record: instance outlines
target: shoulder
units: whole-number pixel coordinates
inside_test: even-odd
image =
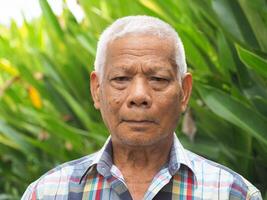
[[[224,191],[224,192],[230,199],[234,199],[261,200],[262,198],[260,193],[258,189],[242,176],[227,167],[213,161],[207,159],[196,154],[186,150],[188,156],[192,163],[194,170],[198,183],[202,183],[206,187],[210,186],[218,190]]]
[[[93,153],[93,154],[71,161],[62,164],[54,168],[46,173],[37,180],[29,185],[22,198],[22,200],[27,200],[36,198],[39,199],[43,199],[48,193],[50,197],[51,196],[61,195],[63,196],[68,194],[68,186],[70,182],[79,182],[84,173],[91,167],[98,153]]]

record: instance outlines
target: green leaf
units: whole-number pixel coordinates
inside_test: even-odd
[[[228,79],[228,80],[232,80],[231,79],[229,72],[230,71],[236,71],[235,67],[236,68],[232,52],[230,47],[223,33],[220,31],[218,34],[217,40],[218,46],[218,52],[220,67],[220,71],[222,71],[222,74],[226,75]]]
[[[254,104],[258,111],[258,113],[259,111],[262,115],[267,116],[267,100],[259,96],[254,96],[256,97],[252,98],[252,100]]]
[[[98,134],[101,132],[103,132],[103,128],[99,126],[99,125],[92,121],[88,115],[77,101],[68,93],[62,88],[56,85],[54,86],[66,101],[72,109],[76,115],[82,123],[86,129],[90,131],[90,137],[92,137],[96,139],[101,141],[103,137],[102,137]]]
[[[265,143],[267,146],[267,119],[262,116],[256,112],[250,107],[242,102],[219,90],[213,87],[205,85],[199,83],[196,87],[200,95],[206,104],[215,114],[232,123],[239,127],[256,138],[261,142]]]
[[[80,35],[82,34],[78,35],[77,34],[77,39],[78,41],[88,52],[89,53],[94,56],[95,56],[96,52],[96,48],[94,47],[97,45],[90,41],[89,40],[85,35]]]
[[[21,134],[4,122],[5,121],[0,120],[0,132],[2,132],[5,136],[5,137],[10,139],[13,143],[13,144],[17,144],[14,146],[14,145],[12,146],[18,148],[26,154],[28,154],[32,152],[33,151],[32,146],[29,145],[25,138],[27,138]]]
[[[238,52],[239,57],[244,64],[249,68],[255,70],[258,74],[264,76],[266,79],[267,77],[267,60],[266,60],[255,54],[254,53],[247,50],[238,45],[236,45],[236,48]]]
[[[263,0],[255,0],[251,1],[247,0],[238,0],[238,1],[244,12],[246,16],[257,40],[261,48],[261,50],[267,52],[267,22],[265,18],[264,20],[264,16],[266,17],[267,6],[267,2]]]
[[[58,22],[56,17],[48,3],[47,0],[39,0],[39,3],[41,7],[43,14],[46,19],[46,20],[55,32],[57,33],[58,37],[62,38],[64,34],[64,33],[61,28],[59,22]]]
[[[222,28],[234,38],[240,42],[244,44],[248,44],[256,48],[258,48],[258,44],[254,34],[242,10],[239,5],[236,1],[224,0],[213,0],[212,3],[212,7],[214,11],[217,15],[218,20],[221,24]]]
[[[16,149],[20,149],[18,145],[16,143],[4,136],[0,133],[0,144],[3,144],[12,148]]]
[[[171,20],[173,19],[169,17],[169,13],[165,12],[164,11],[158,4],[158,3],[152,0],[139,0],[140,3],[154,12],[167,21],[172,24],[175,24],[175,21]]]
[[[190,38],[186,33],[181,32],[180,35],[184,44],[185,49],[185,53],[187,56],[187,61],[192,65],[197,73],[200,74],[210,73],[208,69],[209,69],[208,64],[205,58],[201,55],[201,51],[200,50]]]

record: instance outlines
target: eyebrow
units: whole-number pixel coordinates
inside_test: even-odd
[[[173,75],[172,70],[173,66],[168,67],[164,66],[155,66],[151,67],[145,67],[145,71],[144,74],[149,75],[153,75],[159,72],[166,72],[170,75]],[[112,68],[109,73],[110,74],[116,74],[120,72],[127,73],[134,73],[135,68],[131,68],[133,67],[130,65],[115,65],[110,67],[112,67]],[[118,72],[118,68],[120,69]]]
[[[153,66],[155,67],[151,67],[147,68],[150,70],[148,71],[156,72],[161,71],[165,71],[170,72],[170,69],[172,68],[167,68],[167,66]]]

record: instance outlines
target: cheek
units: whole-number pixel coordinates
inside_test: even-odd
[[[112,114],[112,116],[116,116],[117,115],[120,108],[123,103],[124,96],[122,92],[115,91],[111,89],[109,89],[107,90],[102,92],[102,102],[101,102],[103,110],[105,110],[106,114]]]
[[[157,97],[159,101],[161,104],[162,105],[169,106],[170,108],[172,107],[176,107],[178,106],[179,108],[180,96],[180,92],[178,92],[179,90],[175,88],[172,88],[167,91],[163,93],[160,93],[158,97]]]
[[[179,91],[175,89],[175,90],[168,91],[167,93],[162,94],[157,98],[158,100],[158,105],[162,114],[159,116],[161,116],[167,120],[172,121],[172,119],[177,120],[178,120],[181,108],[180,101],[180,96],[179,92],[176,91]]]

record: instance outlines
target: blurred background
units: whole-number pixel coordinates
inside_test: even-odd
[[[58,164],[87,155],[99,149],[107,138],[108,132],[102,122],[99,112],[94,109],[89,90],[89,75],[92,70],[98,37],[105,27],[119,17],[130,15],[149,15],[158,17],[172,25],[178,32],[184,44],[189,68],[194,77],[194,86],[189,108],[182,118],[176,131],[179,138],[185,147],[199,154],[229,167],[244,176],[261,190],[264,199],[267,200],[267,30],[267,0],[261,0],[149,0],[53,0],[49,1],[45,0],[0,0],[0,170],[0,200],[19,199],[29,183]]]

